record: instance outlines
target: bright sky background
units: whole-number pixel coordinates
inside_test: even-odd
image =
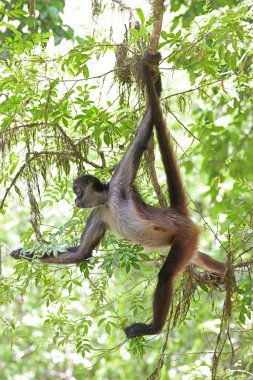
[[[65,9],[63,19],[65,23],[73,28],[76,36],[85,37],[87,34],[92,35],[94,28],[102,32],[104,29],[104,37],[109,39],[110,27],[113,27],[113,39],[115,43],[121,43],[124,37],[125,29],[125,24],[128,25],[129,19],[129,11],[119,12],[119,8],[116,4],[116,9],[112,10],[108,5],[101,16],[94,20],[92,20],[91,0],[66,0],[65,5]],[[115,59],[113,52],[108,52],[104,57],[100,57],[99,62],[94,65],[89,65],[90,76],[99,75],[112,68],[112,63]],[[136,8],[141,7],[144,13],[147,14],[151,11],[151,5],[145,0],[133,1],[135,0],[128,0],[124,2],[133,9]],[[68,42],[64,40],[59,49],[61,53],[69,50],[73,46],[72,42]],[[137,21],[138,17],[136,17]]]
[[[82,36],[85,30],[87,32],[92,32],[95,24],[91,22],[91,0],[66,0],[65,4],[64,21],[69,25],[75,30],[76,34]],[[122,41],[122,37],[124,32],[124,22],[128,22],[129,15],[127,11],[121,13],[120,17],[120,12],[116,12],[112,10],[108,7],[104,11],[102,15],[100,15],[98,20],[99,28],[104,27],[108,31],[111,25],[113,25],[115,33],[114,34],[114,39],[117,43]],[[128,6],[133,9],[138,7],[143,9],[144,13],[151,11],[151,6],[148,1],[144,0],[126,0],[125,3]],[[116,10],[118,7],[116,4]]]
[[[125,31],[125,25],[129,25],[129,17],[130,15],[128,11],[120,12],[117,3],[115,9],[111,9],[111,5],[110,1],[102,14],[94,20],[92,18],[91,0],[65,0],[65,10],[62,18],[65,24],[70,26],[74,29],[75,35],[82,37],[93,34],[94,29],[102,35],[100,36],[109,39],[110,28],[112,27],[113,37],[113,43],[122,43]],[[94,59],[88,62],[89,71],[91,77],[103,74],[114,68],[115,56],[112,51],[108,51],[105,55],[99,57],[99,60]],[[163,78],[164,89],[171,89],[171,93],[189,88],[189,83],[186,75],[182,71],[178,72],[174,71],[166,71],[166,77]],[[47,48],[51,56],[60,54],[63,55],[73,48],[74,45],[72,41],[63,40],[60,45],[55,46],[53,36],[51,38]],[[133,10],[140,7],[144,13],[146,18],[152,13],[151,1],[147,0],[125,0],[124,3],[132,9],[135,16],[136,12]],[[167,29],[170,21],[167,13],[163,21],[163,28]],[[168,66],[166,62],[163,62],[162,69]],[[105,90],[109,89],[109,85],[105,84]],[[136,14],[136,21],[140,20]],[[109,80],[110,76],[105,79]]]

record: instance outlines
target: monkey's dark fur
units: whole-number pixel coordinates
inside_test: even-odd
[[[192,263],[223,276],[227,270],[225,265],[198,251],[199,228],[192,221],[189,216],[185,192],[173,150],[163,117],[159,99],[161,92],[161,80],[157,68],[160,58],[159,54],[152,56],[145,52],[143,59],[143,74],[148,96],[148,102],[147,109],[138,129],[137,136],[126,152],[113,175],[109,184],[103,184],[97,178],[90,175],[81,176],[74,181],[74,190],[77,196],[75,202],[77,207],[84,208],[94,208],[89,217],[81,238],[80,246],[70,248],[56,257],[52,255],[41,258],[41,262],[65,264],[80,263],[92,256],[92,251],[100,242],[108,228],[123,238],[147,248],[155,249],[171,246],[167,257],[158,275],[158,283],[155,291],[153,303],[153,318],[150,324],[135,323],[125,328],[125,333],[128,338],[159,333],[163,328],[173,296],[173,283],[175,278],[188,264]],[[133,183],[137,173],[142,155],[146,149],[155,124],[162,159],[166,175],[170,200],[170,208],[158,208],[145,203]],[[11,255],[15,258],[23,257],[21,250],[15,250]]]

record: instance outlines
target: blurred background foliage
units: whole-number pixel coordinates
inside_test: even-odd
[[[178,279],[175,289],[175,297],[164,332],[158,336],[126,340],[122,327],[134,321],[147,321],[151,316],[151,301],[158,271],[167,252],[147,253],[108,233],[92,259],[78,267],[42,266],[38,260],[14,262],[8,253],[19,246],[36,249],[37,255],[78,243],[88,212],[74,209],[72,183],[76,175],[87,171],[105,180],[109,179],[117,163],[134,135],[145,105],[139,69],[140,58],[140,38],[147,42],[152,25],[150,2],[135,2],[126,6],[120,1],[90,1],[82,8],[89,16],[77,12],[84,25],[81,35],[64,23],[65,2],[60,0],[0,1],[0,149],[1,153],[0,212],[1,273],[0,282],[0,359],[1,379],[168,379],[249,379],[253,377],[252,335],[252,201],[253,187],[252,160],[253,145],[252,78],[252,1],[201,0],[192,2],[175,0],[165,1],[165,11],[160,43],[163,90],[162,102],[176,150],[194,219],[202,228],[200,248],[232,266],[224,283],[190,268]],[[145,200],[155,205],[159,205],[159,196],[153,189],[154,176],[148,159],[144,159],[136,182]],[[156,175],[166,198],[163,168],[156,147],[155,152]],[[137,19],[140,27],[133,28]]]

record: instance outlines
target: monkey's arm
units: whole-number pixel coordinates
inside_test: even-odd
[[[147,148],[148,143],[152,133],[153,125],[152,115],[150,110],[148,109],[145,113],[143,118],[138,129],[137,135],[120,162],[110,182],[111,186],[115,183],[118,188],[119,184],[124,186],[132,183],[136,176],[140,163],[142,155]]]
[[[143,66],[143,75],[146,86],[149,104],[153,114],[153,120],[156,129],[158,142],[167,180],[168,189],[170,201],[170,206],[185,215],[189,215],[188,204],[185,190],[183,184],[176,158],[171,141],[170,135],[168,133],[166,124],[161,107],[159,96],[157,96],[157,90],[152,80],[150,69],[148,62],[153,60],[152,55],[145,51],[145,58]]]
[[[71,247],[65,252],[58,252],[58,256],[53,256],[53,254],[43,256],[40,260],[44,263],[67,264],[80,263],[89,258],[92,254],[93,249],[99,244],[103,237],[106,231],[106,226],[101,219],[99,211],[96,208],[90,215],[83,233],[81,237],[81,241],[80,246]],[[25,258],[29,260],[34,256],[34,252],[29,252],[27,256],[22,255],[22,249],[19,249],[12,252],[11,256],[16,259]]]
[[[153,127],[153,116],[154,116],[152,107],[150,106],[150,102],[148,102],[147,109],[141,122],[136,135],[135,139],[126,152],[111,180],[111,184],[116,183],[118,188],[119,183],[124,187],[132,183],[136,176],[140,163],[142,155],[147,148],[152,133]],[[157,69],[161,56],[159,52],[155,55],[151,56],[144,53],[143,60],[143,67],[148,64],[149,68],[146,72],[146,79],[154,83],[154,87],[157,97],[160,98],[162,87],[160,74]]]

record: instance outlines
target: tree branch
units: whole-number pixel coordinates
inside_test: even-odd
[[[10,191],[15,184],[18,179],[22,174],[24,170],[30,162],[31,162],[36,158],[41,155],[50,155],[61,156],[65,156],[69,157],[70,156],[75,156],[76,158],[76,152],[66,151],[58,152],[60,151],[41,151],[39,152],[33,152],[33,154],[20,168],[12,180],[10,185],[7,188],[0,204],[0,209],[2,208],[7,197]],[[82,158],[84,162],[85,162],[91,166],[98,169],[102,169],[103,167],[99,165],[84,158]]]
[[[241,268],[248,267],[252,265],[253,265],[253,258],[252,260],[248,260],[244,262],[242,262],[238,264],[233,265],[233,268]]]
[[[161,32],[163,19],[163,8],[164,0],[153,0],[152,7],[154,21],[153,23],[153,27],[150,39],[149,46],[148,50],[150,54],[154,55],[157,51]]]

